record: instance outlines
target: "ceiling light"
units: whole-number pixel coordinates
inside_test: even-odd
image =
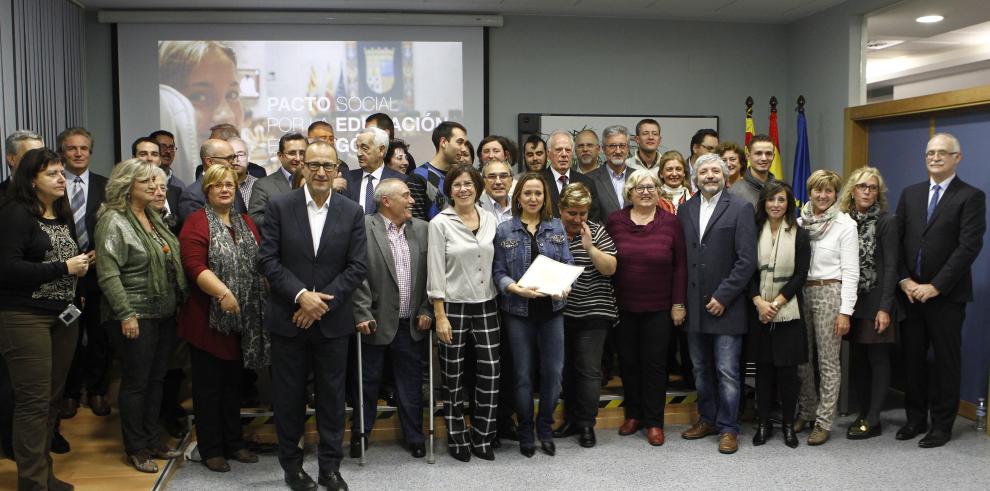
[[[871,50],[880,50],[901,44],[905,41],[901,40],[870,40],[865,45],[866,49]]]
[[[926,15],[916,18],[916,22],[928,24],[933,23],[941,22],[944,18],[944,17],[940,15]]]

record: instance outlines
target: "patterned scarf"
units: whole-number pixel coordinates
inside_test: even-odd
[[[258,245],[253,235],[240,214],[232,210],[230,214],[231,227],[235,233],[233,238],[226,225],[209,204],[205,208],[209,228],[210,240],[208,252],[208,267],[227,287],[240,305],[240,316],[229,315],[223,311],[217,298],[211,298],[209,312],[209,327],[223,334],[239,333],[241,337],[241,349],[244,366],[248,368],[261,368],[270,364],[270,339],[262,327],[263,305],[267,296],[255,267],[258,253]]]
[[[859,292],[867,292],[873,289],[877,283],[877,278],[875,254],[876,244],[876,225],[881,214],[878,203],[875,203],[863,213],[853,209],[850,214],[857,223],[858,228],[860,266],[860,276],[858,288]]]
[[[826,233],[839,214],[837,202],[832,205],[823,213],[815,216],[813,203],[809,200],[802,208],[801,213],[802,227],[808,230],[811,242],[821,239]]]
[[[677,188],[672,188],[665,183],[661,185],[660,192],[661,199],[665,200],[673,205],[676,214],[679,205],[684,203],[690,195],[689,190],[686,186],[681,186]]]
[[[176,302],[180,305],[184,302],[187,291],[187,285],[181,262],[178,240],[161,219],[160,215],[150,206],[146,208],[145,214],[157,237],[161,239],[161,244],[145,229],[128,205],[122,214],[135,231],[145,250],[149,259],[148,264],[147,276],[148,280],[147,289],[149,296],[153,298],[161,296],[165,288],[175,288]]]
[[[794,273],[797,227],[787,227],[786,223],[780,223],[776,239],[771,230],[771,225],[769,219],[763,226],[758,240],[759,282],[760,296],[766,300],[771,301],[779,295],[782,287],[790,280]],[[797,301],[788,301],[780,310],[772,322],[786,322],[801,318]]]

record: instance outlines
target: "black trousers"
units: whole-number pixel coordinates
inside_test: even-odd
[[[113,340],[121,360],[121,381],[118,403],[125,451],[129,454],[133,454],[140,450],[158,446],[161,442],[159,436],[159,418],[163,388],[163,380],[168,367],[169,358],[176,339],[175,317],[164,319],[139,319],[139,336],[134,339],[126,339],[123,335],[120,322],[109,322],[104,325]]]
[[[620,311],[620,323],[616,331],[616,342],[623,385],[625,413],[625,418],[641,420],[648,427],[663,427],[667,385],[667,369],[666,365],[668,345],[673,326],[669,311],[649,312],[634,312]]]
[[[203,459],[228,456],[245,447],[242,437],[240,421],[240,396],[241,360],[223,360],[206,351],[188,345],[191,363],[192,389],[199,453]]]
[[[563,383],[565,398],[565,410],[566,420],[579,427],[594,427],[596,422],[602,375],[601,361],[605,340],[614,321],[607,318],[575,318],[564,316],[564,337],[565,345]]]
[[[95,298],[87,298],[86,306],[79,320],[80,324],[80,333],[77,346],[66,384],[63,397],[79,400],[82,394],[82,389],[86,390],[87,396],[106,395],[109,384],[109,375],[113,356],[110,338],[107,330],[101,321],[100,296],[96,294]]]
[[[391,358],[393,368],[392,373],[393,379],[387,382],[394,382],[399,420],[403,436],[407,444],[420,444],[425,442],[423,431],[423,401],[422,380],[424,351],[426,347],[426,339],[414,341],[409,331],[409,319],[402,319],[391,343],[387,345],[374,345],[362,343],[362,376],[364,403],[364,433],[370,436],[376,417],[379,388],[385,381],[385,362],[387,356]],[[353,430],[359,419],[357,414],[352,414],[352,436],[358,433]],[[355,393],[351,400],[359,400]]]
[[[309,329],[301,330],[295,338],[271,334],[272,378],[272,394],[280,464],[285,472],[294,472],[303,468],[303,451],[297,445],[305,430],[307,393],[306,386],[310,359],[315,377],[316,403],[316,420],[319,437],[317,455],[320,473],[338,472],[342,455],[342,442],[345,425],[345,376],[347,365],[348,341],[352,336],[325,338],[317,325]]]
[[[800,383],[797,373],[797,366],[775,366],[771,363],[757,363],[756,386],[758,413],[759,421],[764,424],[771,419],[771,413],[778,391],[780,396],[782,420],[784,427],[792,425],[797,408],[797,402]]]
[[[949,301],[936,297],[923,304],[919,303],[908,304],[907,316],[902,325],[901,334],[905,372],[905,406],[908,424],[922,424],[930,416],[933,427],[950,433],[958,411],[961,377],[961,332],[965,314],[965,304]],[[930,365],[926,357],[930,346],[934,352],[934,360]]]

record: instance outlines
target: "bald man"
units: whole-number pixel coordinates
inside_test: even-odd
[[[236,156],[233,147],[226,141],[218,139],[208,139],[201,145],[200,156],[204,171],[213,165],[222,165],[230,168]],[[179,202],[178,209],[179,218],[183,221],[192,213],[202,208],[206,202],[206,197],[202,187],[202,175],[197,180],[186,188],[183,192]],[[240,191],[236,191],[235,210],[239,213],[245,213],[247,209]]]

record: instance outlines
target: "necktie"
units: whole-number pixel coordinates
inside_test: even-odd
[[[373,184],[374,176],[369,174],[367,177],[367,183],[365,187],[365,202],[364,206],[365,214],[371,214],[375,212],[374,192],[374,188]]]
[[[567,185],[568,183],[568,179],[566,175],[561,175],[558,180],[560,183],[560,192],[562,193],[564,189]]]
[[[77,176],[74,180],[73,193],[70,204],[73,211],[73,217],[79,246],[82,251],[86,251],[89,247],[88,236],[86,228],[85,218],[86,198],[81,177]]]
[[[935,184],[932,188],[933,193],[927,209],[927,221],[930,222],[937,205],[940,195],[940,184]],[[922,248],[919,248],[916,259],[916,273],[920,279],[921,273],[921,268]]]

